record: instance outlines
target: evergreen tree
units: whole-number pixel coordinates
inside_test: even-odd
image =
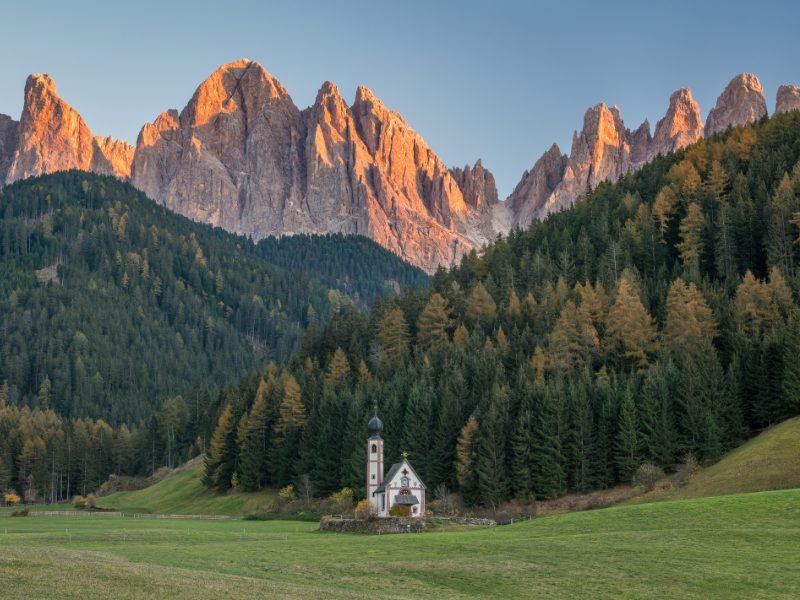
[[[629,382],[623,390],[620,404],[616,450],[615,458],[620,480],[625,481],[631,481],[634,474],[641,463],[638,416],[634,396],[633,382]]]
[[[438,293],[434,293],[431,297],[417,320],[417,344],[422,350],[427,350],[433,347],[449,341],[448,330],[452,324],[447,300]]]

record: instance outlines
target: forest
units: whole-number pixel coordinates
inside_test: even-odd
[[[363,495],[366,427],[375,405],[383,422],[387,462],[395,461],[404,450],[429,488],[458,492],[466,503],[493,507],[510,498],[541,499],[628,482],[641,464],[650,463],[669,471],[691,458],[708,462],[770,424],[800,413],[800,325],[798,321],[800,199],[800,113],[795,111],[709,138],[681,151],[661,158],[616,183],[597,186],[573,208],[513,233],[466,257],[455,270],[437,272],[426,287],[404,286],[401,293],[377,296],[368,309],[354,302],[286,303],[306,329],[294,352],[274,353],[266,367],[253,369],[236,384],[212,387],[202,382],[164,397],[157,412],[112,429],[102,421],[59,419],[48,406],[70,379],[40,384],[31,401],[21,403],[6,385],[0,399],[0,428],[7,442],[0,452],[0,481],[42,496],[64,494],[63,473],[71,473],[68,492],[76,493],[113,473],[148,473],[206,451],[206,484],[218,490],[284,486],[303,478],[320,495],[348,485]],[[127,272],[109,255],[103,261],[115,282]],[[202,247],[210,265],[230,259]],[[198,264],[187,239],[188,268]],[[142,275],[130,271],[128,285]]]
[[[467,503],[494,506],[510,498],[541,499],[628,482],[643,462],[671,471],[687,460],[711,461],[767,425],[800,413],[800,328],[797,302],[800,219],[800,113],[793,112],[703,140],[680,152],[663,157],[616,183],[600,185],[571,209],[518,231],[467,257],[453,272],[439,271],[428,288],[378,300],[368,313],[346,307],[322,327],[310,326],[299,351],[284,365],[252,376],[220,403],[221,413],[209,444],[206,468],[207,485],[221,489],[285,485],[306,474],[319,494],[349,485],[363,494],[366,424],[375,403],[383,422],[387,462],[393,462],[405,450],[428,487],[458,491]]]

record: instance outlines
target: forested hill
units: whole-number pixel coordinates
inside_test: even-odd
[[[377,303],[369,314],[347,309],[322,328],[309,330],[301,349],[282,371],[271,367],[257,384],[250,380],[229,391],[211,443],[206,482],[223,490],[234,482],[248,490],[263,485],[283,485],[306,473],[319,493],[347,485],[363,491],[364,437],[373,399],[385,426],[387,462],[405,449],[431,492],[443,483],[470,502],[494,505],[510,497],[541,498],[628,481],[643,462],[670,470],[690,456],[708,461],[769,424],[800,412],[800,328],[798,318],[800,199],[800,112],[793,112],[703,140],[681,152],[664,157],[613,185],[600,185],[575,207],[492,244],[482,255],[472,254],[453,272],[438,271],[430,288]]]
[[[9,403],[50,406],[64,416],[87,416],[128,423],[150,416],[165,397],[188,392],[193,384],[204,383],[213,388],[240,377],[248,369],[291,354],[309,323],[323,323],[331,312],[352,301],[364,305],[376,295],[406,285],[417,286],[429,280],[424,274],[368,240],[344,237],[287,239],[259,244],[177,216],[116,179],[79,172],[66,172],[20,182],[0,190],[0,383],[8,382]]]

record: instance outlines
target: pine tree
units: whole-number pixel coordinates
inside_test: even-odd
[[[264,466],[268,444],[267,439],[267,432],[268,410],[266,398],[264,394],[258,395],[249,412],[241,438],[237,471],[239,483],[243,490],[248,491],[256,490],[261,486],[264,473]]]
[[[535,393],[533,421],[533,445],[531,449],[531,476],[534,492],[537,499],[549,499],[557,496],[562,492],[564,475],[561,430],[561,417],[559,413],[559,403],[564,391],[559,387],[554,389],[552,385],[544,389],[534,389]]]
[[[528,500],[534,499],[534,491],[531,473],[533,438],[533,421],[529,398],[529,394],[524,394],[523,402],[520,408],[516,421],[516,426],[512,433],[510,447],[511,451],[510,472],[513,492],[516,497]]]
[[[51,381],[48,375],[45,376],[40,386],[38,396],[38,404],[39,408],[45,410],[50,407],[50,395],[52,386]]]
[[[795,317],[790,322],[788,330],[784,336],[783,357],[782,398],[783,396],[782,417],[800,415],[800,321]]]
[[[639,414],[641,425],[642,456],[650,462],[662,467],[669,467],[674,464],[676,457],[675,439],[677,435],[674,420],[675,408],[672,403],[675,395],[675,368],[672,362],[659,361],[650,368],[646,374],[642,388]]]
[[[508,389],[504,386],[495,385],[489,400],[489,405],[481,421],[478,432],[478,439],[475,470],[477,478],[478,492],[481,502],[495,509],[503,501],[507,498],[508,490],[508,485],[506,452],[508,412],[509,408]]]
[[[623,391],[620,406],[615,458],[620,480],[627,482],[631,481],[636,470],[641,463],[638,416],[634,396],[633,384],[629,382]]]

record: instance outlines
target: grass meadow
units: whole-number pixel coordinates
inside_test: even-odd
[[[55,517],[0,518],[0,578],[3,598],[242,598],[265,597],[320,598],[414,597],[431,598],[800,598],[800,489],[644,504],[544,517],[513,525],[465,531],[448,531],[409,535],[364,536],[320,533],[315,523],[150,519],[86,516],[69,518]]]

